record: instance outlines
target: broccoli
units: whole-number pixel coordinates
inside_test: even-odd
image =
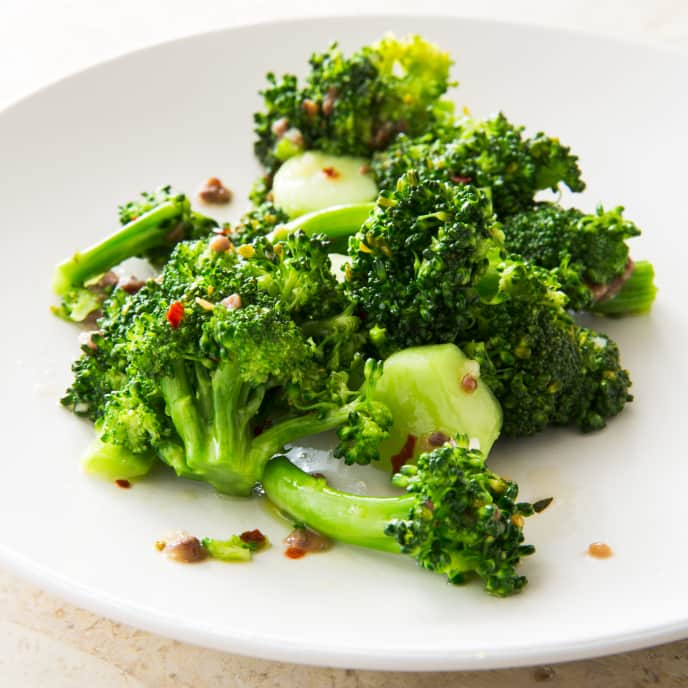
[[[87,346],[75,368],[76,378],[62,403],[94,419],[99,436],[98,461],[87,459],[92,468],[104,466],[110,453],[120,469],[125,463],[122,455],[131,452],[131,466],[140,467],[136,460],[153,453],[182,476],[207,481],[224,493],[246,495],[260,478],[265,462],[285,445],[310,434],[339,428],[341,440],[337,453],[347,462],[367,463],[377,456],[377,445],[385,438],[392,419],[386,407],[370,398],[380,367],[372,360],[361,366],[361,385],[352,391],[348,386],[357,353],[346,348],[350,330],[338,329],[335,310],[344,302],[339,285],[329,271],[325,242],[298,232],[273,245],[265,238],[253,245],[222,251],[215,241],[182,242],[176,247],[159,280],[152,280],[134,295],[116,289],[91,348]],[[301,326],[318,322],[306,333]]]
[[[488,196],[474,186],[457,186],[434,180],[422,180],[413,169],[399,179],[394,190],[380,193],[374,211],[356,234],[349,239],[350,265],[347,270],[345,284],[351,299],[365,316],[365,322],[377,347],[386,355],[396,350],[423,344],[452,342],[472,324],[478,296],[476,285],[489,266],[489,253],[500,248],[501,236]]]
[[[449,86],[450,57],[416,35],[401,39],[388,35],[378,42],[364,47],[347,59],[335,43],[324,53],[311,55],[310,72],[302,86],[295,75],[287,74],[279,80],[272,72],[267,75],[268,87],[260,93],[264,99],[264,110],[254,115],[256,137],[255,154],[269,172],[262,187],[263,193],[270,189],[272,175],[285,160],[305,150],[315,149],[330,154],[369,157],[373,151],[385,147],[399,131],[407,131],[412,137],[422,134],[451,117],[452,107],[450,102],[439,100]]]
[[[122,228],[94,245],[76,253],[56,267],[53,279],[53,290],[62,300],[61,307],[54,309],[57,314],[70,320],[81,321],[99,308],[112,291],[116,279],[103,286],[99,281],[100,276],[129,258],[140,256],[148,259],[158,267],[166,261],[175,244],[185,238],[198,238],[211,234],[217,223],[213,220],[191,211],[190,204],[185,194],[174,194],[168,185],[152,193],[143,193],[142,198],[120,207],[119,212]]]
[[[243,215],[234,227],[228,227],[226,233],[236,245],[248,244],[256,239],[268,234],[278,226],[289,222],[289,216],[280,208],[271,202],[267,201],[252,208]]]
[[[645,312],[650,309],[656,293],[653,281],[653,270],[649,263],[634,264],[630,259],[626,240],[641,233],[636,225],[623,217],[623,207],[618,207],[606,212],[599,206],[594,214],[586,214],[574,208],[566,209],[552,203],[539,203],[532,208],[506,218],[503,225],[505,247],[510,253],[517,254],[527,261],[556,272],[556,276],[569,300],[569,307],[575,310],[590,310],[594,312],[621,314]]]
[[[346,270],[345,286],[369,332],[372,354],[384,357],[411,346],[453,342],[480,365],[481,376],[503,406],[505,435],[531,435],[552,424],[576,424],[586,431],[604,425],[604,418],[616,415],[630,398],[628,373],[621,367],[617,347],[609,346],[606,370],[615,375],[619,389],[614,404],[601,405],[593,423],[589,416],[603,378],[587,369],[577,326],[566,309],[567,301],[555,273],[523,261],[519,256],[503,258],[502,233],[493,216],[488,196],[472,185],[455,185],[431,179],[422,180],[413,169],[400,178],[394,191],[381,192],[374,211],[349,241],[350,264]]]
[[[488,593],[498,596],[511,595],[524,587],[527,579],[514,571],[521,557],[532,554],[535,547],[522,544],[524,518],[535,512],[532,504],[516,501],[519,489],[516,483],[499,477],[487,468],[481,451],[467,449],[467,438],[458,436],[456,440],[420,456],[416,465],[405,465],[393,479],[394,484],[406,490],[403,496],[373,497],[343,493],[328,486],[325,478],[308,475],[282,456],[272,459],[267,465],[261,483],[268,499],[294,519],[333,539],[377,550],[406,554],[415,559],[420,567],[446,576],[450,583],[463,584],[477,575]]]
[[[585,188],[576,156],[556,139],[540,133],[531,138],[524,138],[523,128],[510,123],[502,113],[483,122],[467,118],[459,120],[454,127],[442,131],[439,136],[434,132],[415,138],[410,135],[401,136],[386,150],[376,154],[372,162],[373,173],[380,189],[394,189],[398,178],[409,169],[416,169],[421,178],[439,180],[459,185],[470,184],[490,191],[495,211],[500,219],[530,207],[537,191],[548,189],[556,190],[561,182],[573,191],[581,191]]]

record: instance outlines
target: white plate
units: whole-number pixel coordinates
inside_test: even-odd
[[[86,71],[42,91],[0,114],[1,259],[3,279],[1,359],[3,441],[0,558],[22,575],[78,604],[121,621],[190,642],[268,658],[322,665],[415,670],[487,668],[587,657],[678,638],[688,631],[688,590],[685,585],[688,464],[684,442],[686,371],[684,349],[688,336],[685,277],[687,254],[685,184],[688,60],[672,54],[578,34],[447,18],[347,18],[263,25],[199,36],[145,50]],[[220,497],[206,487],[159,474],[127,491],[83,476],[78,462],[91,430],[56,403],[69,378],[69,362],[77,354],[76,331],[48,314],[52,264],[115,226],[115,206],[140,191],[167,182],[191,192],[209,175],[219,175],[243,199],[258,169],[252,157],[251,114],[260,102],[256,93],[267,70],[302,70],[309,53],[337,38],[348,51],[388,31],[416,31],[447,48],[455,58],[460,102],[481,116],[502,108],[513,120],[558,135],[579,153],[589,188],[579,204],[624,204],[646,233],[634,242],[633,255],[655,261],[661,291],[651,316],[597,323],[619,341],[637,400],[602,433],[583,437],[572,431],[549,432],[531,441],[497,445],[492,464],[520,482],[524,499],[555,495],[553,506],[527,524],[527,538],[539,551],[521,566],[531,582],[523,594],[504,600],[487,597],[476,584],[457,589],[399,557],[339,546],[329,553],[291,562],[277,545],[248,565],[174,565],[153,549],[153,542],[172,527],[214,537],[260,526],[277,544],[288,530],[258,503]],[[616,555],[602,562],[585,556],[586,545],[598,539],[610,543]]]

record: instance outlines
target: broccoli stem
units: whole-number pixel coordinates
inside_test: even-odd
[[[651,263],[647,261],[637,261],[630,276],[624,283],[620,291],[610,299],[604,299],[593,304],[590,310],[595,313],[615,317],[647,313],[651,308],[657,293],[657,289],[654,283],[654,269]]]
[[[128,258],[138,255],[163,243],[172,228],[172,223],[175,219],[180,218],[189,210],[189,201],[183,197],[165,202],[126,224],[122,228],[91,247],[76,253],[56,267],[53,280],[53,289],[57,295],[62,296],[72,287],[81,286],[91,279],[105,272]]]
[[[98,438],[93,442],[84,458],[83,466],[86,472],[111,480],[137,478],[145,475],[151,470],[156,458],[154,452],[135,453],[123,446],[104,442]]]
[[[355,401],[324,414],[315,412],[279,421],[256,436],[251,422],[257,415],[265,394],[265,387],[242,383],[235,367],[231,362],[223,362],[212,373],[199,363],[191,364],[179,358],[172,366],[172,373],[162,379],[161,388],[169,416],[183,443],[184,461],[173,462],[171,453],[160,455],[181,476],[208,482],[221,492],[237,496],[248,496],[262,475],[266,462],[286,445],[307,436],[335,429],[344,424],[359,403]],[[191,384],[190,375],[195,375],[196,384]]]
[[[303,215],[277,228],[268,235],[271,241],[278,241],[286,237],[286,235],[297,231],[301,231],[310,236],[316,234],[324,234],[333,241],[336,250],[346,249],[347,240],[349,236],[356,233],[375,207],[375,203],[361,203],[332,206]]]
[[[331,488],[324,478],[309,475],[295,466],[285,457],[279,456],[268,462],[263,475],[262,485],[270,501],[297,521],[302,522],[321,533],[336,540],[377,550],[399,553],[400,547],[396,539],[384,534],[387,524],[398,519],[407,519],[416,499],[412,494],[395,497],[373,497],[348,494]]]

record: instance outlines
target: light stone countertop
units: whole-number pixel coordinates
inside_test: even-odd
[[[441,688],[525,687],[540,686],[575,688],[632,688],[644,686],[688,686],[688,640],[604,658],[556,665],[484,672],[425,673],[389,673],[304,667],[247,658],[191,646],[112,622],[64,602],[0,569],[0,686],[11,688],[131,687],[256,688],[418,688],[431,685]],[[186,0],[128,0],[93,2],[86,0],[1,0],[0,11],[0,109],[37,88],[90,65],[143,46],[199,32],[265,19],[347,12],[443,13],[578,29],[669,46],[688,53],[688,3],[683,0],[480,0],[434,0],[414,1],[350,0],[343,6],[299,0],[278,3],[273,0],[209,0],[193,6]]]

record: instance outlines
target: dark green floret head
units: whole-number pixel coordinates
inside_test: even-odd
[[[594,214],[586,214],[574,208],[566,209],[554,203],[539,203],[531,209],[515,214],[504,221],[505,248],[511,253],[517,254],[527,261],[554,271],[570,301],[570,307],[575,310],[585,310],[594,305],[596,288],[608,285],[624,274],[629,265],[629,250],[627,240],[641,233],[636,225],[623,217],[623,207],[618,207],[606,212],[599,206]]]
[[[285,160],[305,150],[314,149],[337,155],[370,156],[372,152],[387,146],[398,132],[405,131],[414,136],[424,133],[451,117],[451,103],[439,100],[450,84],[449,78],[450,58],[446,53],[415,35],[400,39],[389,34],[376,43],[364,47],[349,57],[345,56],[335,43],[324,53],[311,55],[310,72],[302,86],[295,75],[288,74],[279,79],[272,73],[268,74],[268,88],[263,90],[264,110],[254,115],[256,136],[255,151],[258,158],[271,173]]]
[[[531,138],[524,136],[524,128],[513,124],[501,113],[483,122],[467,117],[458,121],[455,126],[414,139],[409,136],[400,136],[388,149],[377,154],[373,160],[372,169],[379,187],[383,189],[393,188],[397,178],[408,169],[415,168],[424,179],[437,179],[456,184],[471,184],[490,191],[496,215],[501,219],[532,206],[536,192],[546,189],[556,190],[562,183],[573,191],[581,191],[584,187],[576,156],[556,139],[540,133]]]
[[[487,592],[497,596],[506,596],[518,591],[526,584],[525,576],[517,575],[515,570],[521,558],[534,552],[533,546],[523,544],[523,517],[533,513],[531,505],[517,502],[518,484],[502,478],[489,470],[481,453],[467,448],[466,438],[459,437],[456,444],[448,444],[420,457],[416,465],[405,465],[392,481],[415,498],[407,518],[392,521],[386,528],[386,534],[396,539],[402,553],[412,555],[421,567],[447,576],[449,581],[456,584],[465,583],[476,575],[481,578]]]
[[[384,337],[375,336],[388,351],[422,344],[454,341],[459,333],[469,327],[473,319],[472,305],[477,298],[474,287],[488,266],[490,251],[500,248],[501,233],[493,215],[489,197],[475,187],[452,185],[433,180],[422,180],[412,169],[399,179],[394,190],[380,193],[374,212],[356,235],[350,239],[349,254],[352,260],[346,274],[346,287],[351,298],[365,315],[365,324],[379,335],[384,329]]]
[[[525,436],[535,434],[566,415],[561,406],[568,408],[571,396],[577,398],[580,370],[580,357],[576,340],[575,325],[563,307],[565,298],[548,271],[519,261],[506,261],[494,267],[498,277],[498,288],[488,302],[481,305],[474,325],[460,345],[466,353],[480,363],[481,376],[501,403],[504,415],[503,434],[515,436]]]
[[[615,342],[605,335],[586,328],[578,328],[577,339],[581,355],[583,376],[576,421],[581,429],[586,432],[602,429],[607,425],[607,419],[618,414],[633,397],[629,392],[631,385],[629,374],[621,365],[619,348]]]

